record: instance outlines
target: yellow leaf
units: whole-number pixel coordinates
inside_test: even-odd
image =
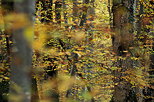
[[[33,42],[34,34],[34,29],[31,27],[27,27],[24,32],[24,35],[27,41],[31,44]]]

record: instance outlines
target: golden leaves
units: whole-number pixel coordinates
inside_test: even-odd
[[[67,91],[75,82],[74,83],[75,77],[70,77],[70,76],[63,73],[62,73],[58,76],[59,80],[59,84],[58,89],[60,92]]]
[[[33,48],[36,50],[41,50],[43,48],[46,36],[46,35],[42,33],[42,34],[39,35],[38,39],[33,42]]]
[[[14,30],[16,30],[24,28],[24,31],[23,32],[25,37],[28,42],[28,43],[32,44],[34,36],[34,31],[32,22],[29,20],[27,15],[23,14],[9,13],[11,14],[9,14],[5,16],[4,15],[5,26],[8,32],[9,31],[11,30],[12,32],[12,28]]]
[[[72,36],[72,37],[75,41],[80,42],[84,40],[85,40],[86,35],[84,31],[79,31],[77,30]]]
[[[31,44],[33,43],[34,37],[34,30],[32,26],[27,27],[24,31],[24,35],[27,41]]]
[[[25,14],[19,14],[11,13],[13,14],[6,15],[4,18],[6,22],[8,30],[9,29],[19,29],[27,26],[31,24],[31,23],[28,18]]]
[[[145,77],[146,72],[144,72],[143,73],[142,68],[138,68],[140,69],[131,69],[124,72],[122,72],[128,75],[121,77],[122,78],[129,82],[134,86],[137,86],[142,88],[148,85],[147,81]]]
[[[33,43],[33,48],[36,50],[41,50],[44,46],[44,44],[47,38],[47,33],[46,35],[47,31],[47,27],[46,26],[42,24],[37,24],[39,25],[35,25],[35,36],[34,37],[35,39]]]

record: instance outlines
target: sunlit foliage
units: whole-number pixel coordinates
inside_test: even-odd
[[[41,22],[41,19],[49,19],[41,15],[47,15],[47,11],[43,11],[42,3],[40,2],[36,5],[37,9],[36,13],[34,29],[34,35],[32,35],[33,31],[31,28],[27,28],[24,32],[25,32],[25,37],[30,44],[33,49],[33,66],[32,70],[33,78],[36,79],[38,94],[40,102],[50,102],[56,100],[51,97],[56,94],[61,102],[90,102],[90,100],[94,100],[97,102],[110,102],[113,96],[114,87],[119,83],[113,80],[119,79],[130,83],[132,88],[137,88],[141,89],[147,87],[153,88],[150,83],[153,83],[152,78],[149,78],[150,74],[147,72],[154,69],[149,69],[151,63],[150,56],[152,52],[153,41],[153,35],[146,31],[145,29],[153,29],[153,23],[152,19],[153,15],[153,7],[151,3],[146,0],[147,4],[143,0],[139,0],[138,5],[141,4],[145,6],[145,13],[139,15],[140,7],[141,6],[137,6],[134,12],[134,16],[135,22],[142,21],[141,32],[138,31],[137,23],[133,23],[134,29],[132,36],[126,35],[122,37],[118,35],[115,36],[120,38],[120,42],[127,42],[126,47],[129,41],[133,44],[129,47],[129,51],[126,50],[121,53],[126,53],[126,56],[120,56],[115,53],[113,46],[112,38],[117,32],[112,30],[112,2],[108,2],[111,0],[97,0],[93,3],[85,4],[80,0],[77,3],[77,7],[73,9],[73,1],[67,0],[65,2],[66,7],[60,8],[60,14],[62,15],[67,14],[67,19],[63,15],[60,19],[61,23],[57,23],[56,17],[55,0],[53,0],[53,7],[52,11],[53,20],[49,23]],[[0,15],[0,34],[0,44],[4,46],[0,46],[0,82],[5,80],[9,80],[9,64],[8,60],[6,47],[7,47],[4,31],[4,18],[6,22],[9,29],[18,29],[16,28],[27,26],[29,23],[24,15],[17,15],[14,13],[4,16]],[[83,26],[79,26],[82,20],[82,17],[86,10],[86,21]],[[119,61],[127,63],[121,67],[116,67],[115,63]],[[124,70],[123,66],[127,65],[130,61],[134,63]],[[116,72],[123,75],[119,78],[114,75]],[[74,9],[76,9],[77,17],[73,16]],[[128,26],[125,30],[132,29],[132,26],[128,25],[124,25]],[[125,12],[125,8],[118,12],[119,14]],[[18,17],[18,21],[14,21],[14,17]],[[92,7],[95,11],[90,11]],[[140,94],[136,93],[138,96],[142,96]],[[51,76],[48,73],[55,75]],[[9,44],[12,44],[11,40]],[[65,20],[67,20],[66,24]]]

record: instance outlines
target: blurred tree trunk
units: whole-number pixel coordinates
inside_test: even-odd
[[[124,74],[125,71],[130,70],[134,67],[133,64],[133,60],[131,60],[131,58],[133,55],[130,49],[129,48],[133,46],[134,35],[133,30],[133,22],[134,16],[133,12],[134,0],[113,0],[113,5],[112,9],[113,17],[113,30],[115,34],[114,34],[112,39],[113,45],[113,50],[117,59],[114,64],[114,67],[118,68],[118,69],[114,71],[113,75],[115,76],[114,83],[115,83],[113,95],[112,102],[137,102],[136,96],[133,89],[131,87],[131,83],[125,79],[124,79],[127,74]]]
[[[21,1],[15,0],[14,3],[14,11],[18,17],[21,16],[20,18],[23,19],[23,24],[21,24],[19,19],[14,18],[14,19],[13,34],[14,46],[12,49],[12,53],[11,51],[12,57],[11,70],[10,85],[9,102],[31,102],[31,73],[32,61],[32,57],[31,40],[33,35],[33,25],[35,6],[35,1],[33,0],[19,0]],[[31,38],[26,38],[26,36],[30,36]],[[17,26],[19,24],[21,25]]]

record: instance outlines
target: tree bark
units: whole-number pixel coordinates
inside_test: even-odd
[[[151,81],[150,83],[150,87],[148,89],[150,97],[149,99],[146,99],[146,102],[153,102],[154,100],[154,82],[152,80],[154,79],[153,75],[154,77],[154,52],[153,52],[150,57],[151,62],[150,67],[150,72],[149,70],[150,77],[149,77]],[[152,50],[154,51],[154,44],[153,42]],[[153,30],[154,30],[154,29],[153,28]],[[153,35],[154,37],[154,34]]]
[[[88,5],[90,1],[88,0],[83,0],[83,4],[84,6],[82,8],[83,11],[81,19],[79,26],[81,26],[81,27],[86,23],[87,13],[88,9]]]
[[[115,70],[113,74],[115,77],[114,83],[115,83],[113,95],[112,102],[137,102],[135,94],[133,96],[132,93],[133,91],[131,87],[131,83],[122,78],[126,76],[127,75],[122,73],[126,71],[127,70],[132,70],[130,69],[134,67],[133,65],[133,61],[129,58],[132,56],[133,56],[129,48],[130,47],[132,46],[134,37],[133,32],[133,16],[134,16],[133,12],[133,8],[134,0],[113,0],[113,5],[112,9],[113,17],[113,30],[115,34],[113,36],[113,50],[115,54],[116,57],[117,55],[117,60],[114,65],[115,67],[120,68],[119,70]],[[125,58],[126,59],[121,59],[121,58]]]
[[[25,36],[25,31],[29,28],[33,29],[33,20],[35,5],[35,1],[33,0],[19,0],[21,1],[15,0],[14,3],[14,11],[17,15],[18,16],[24,15],[27,20],[28,21],[22,21],[27,25],[19,27],[13,29],[13,34],[14,46],[11,53],[12,55],[11,71],[10,84],[9,102],[30,102],[31,100],[31,76],[32,58],[32,51],[31,47],[30,42],[27,41],[30,39],[26,39]],[[33,30],[31,34],[29,31],[29,35],[31,35],[33,34]],[[19,22],[13,22],[16,24]],[[17,20],[16,20],[14,21],[19,21]],[[15,17],[14,19],[16,19]]]

